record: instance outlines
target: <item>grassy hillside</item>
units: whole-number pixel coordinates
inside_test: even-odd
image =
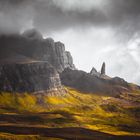
[[[61,96],[55,96],[51,95],[47,96],[42,94],[37,94],[37,95],[25,93],[26,94],[18,94],[4,93],[0,94],[0,127],[7,126],[22,127],[49,128],[68,128],[72,127],[89,129],[95,131],[102,132],[114,135],[123,136],[127,135],[132,136],[140,136],[140,93],[136,92],[134,93],[127,93],[121,94],[119,98],[110,97],[106,96],[98,96],[97,94],[83,93],[71,88],[66,88],[68,94]],[[4,137],[8,137],[12,140],[12,139],[17,140],[11,137],[17,136],[17,139],[26,140],[30,139],[34,139],[43,140],[43,137],[33,135],[25,136],[20,136],[2,133],[0,135],[0,140]],[[6,130],[0,129],[1,132],[11,133],[10,129],[8,132]]]
[[[5,133],[0,133],[0,140],[62,140],[64,139],[55,138],[47,137],[43,137],[36,135],[37,136],[33,135],[26,135],[28,136],[24,135],[16,135]]]

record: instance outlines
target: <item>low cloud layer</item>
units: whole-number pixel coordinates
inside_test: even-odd
[[[140,58],[140,42],[139,38],[140,34],[139,28],[140,30],[140,0],[75,0],[0,0],[0,34],[4,33],[9,34],[13,33],[22,32],[27,29],[35,28],[42,32],[46,37],[51,36],[58,40],[62,41],[66,44],[66,48],[71,51],[74,57],[75,62],[79,68],[89,71],[92,66],[96,66],[99,70],[102,61],[106,61],[108,68],[108,73],[113,76],[117,75],[123,77],[129,81],[136,82],[140,84],[140,62],[138,61]]]
[[[44,30],[44,33],[58,30],[62,30],[67,28],[80,27],[95,26],[111,26],[116,29],[123,32],[130,32],[126,35],[131,34],[131,36],[134,32],[138,31],[140,25],[138,24],[140,19],[139,13],[140,13],[140,0],[116,0],[118,1],[112,0],[76,0],[22,0],[0,0],[0,20],[1,22],[0,27],[1,31],[2,29],[7,31],[7,27],[10,30],[20,31],[21,29],[33,27],[37,28],[43,32]]]

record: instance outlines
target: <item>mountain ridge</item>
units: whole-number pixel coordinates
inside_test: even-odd
[[[117,77],[112,78],[106,75],[106,67],[104,62],[101,69],[101,73],[94,68],[93,67],[90,73],[83,72],[77,69],[76,68],[73,62],[73,58],[69,52],[65,50],[65,45],[59,41],[55,42],[52,38],[48,38],[44,39],[42,35],[34,29],[26,31],[20,35],[0,35],[0,68],[1,66],[0,73],[0,78],[5,80],[1,80],[0,91],[11,91],[5,87],[10,87],[14,80],[18,82],[10,88],[16,87],[16,85],[18,89],[22,88],[22,92],[31,91],[34,92],[39,91],[35,89],[30,91],[28,88],[36,87],[39,83],[37,85],[37,78],[35,82],[29,78],[31,74],[35,71],[36,78],[38,77],[38,81],[41,81],[40,77],[41,71],[45,71],[41,68],[40,70],[37,65],[44,66],[48,65],[46,71],[50,69],[50,74],[46,72],[47,74],[43,76],[47,79],[42,80],[47,83],[45,88],[42,81],[40,87],[40,91],[50,90],[53,84],[56,85],[56,90],[58,85],[65,86],[69,86],[85,92],[102,93],[113,96],[119,96],[123,92],[132,92],[131,86],[126,81],[121,78]],[[56,71],[53,78],[58,77],[56,81],[52,80],[54,82],[47,82],[48,79],[51,79],[51,71]],[[28,75],[29,71],[24,70],[24,74],[29,76],[22,77],[23,73],[19,67],[22,67],[22,65],[32,72]],[[12,71],[8,70],[12,65],[16,67]],[[30,66],[36,64],[36,69]],[[27,83],[22,81],[30,81],[28,85]],[[11,76],[15,74],[15,77]],[[23,84],[17,84],[21,82]],[[6,85],[8,82],[10,85]],[[12,89],[11,92],[15,92]],[[17,90],[18,93],[21,90]],[[18,66],[18,72],[17,69],[17,64]],[[55,86],[53,86],[52,91],[54,87],[55,89]],[[137,86],[138,90],[140,88]]]

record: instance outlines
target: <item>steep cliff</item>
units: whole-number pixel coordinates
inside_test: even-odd
[[[50,90],[56,90],[62,88],[61,83],[58,72],[49,64],[46,62],[34,62],[30,63],[26,63],[4,64],[0,65],[0,91],[15,92],[34,92]]]
[[[89,74],[83,71],[76,70],[73,61],[71,54],[67,51],[65,51],[65,47],[63,43],[59,42],[56,42],[51,38],[44,39],[42,35],[38,31],[34,30],[30,30],[25,32],[21,35],[0,36],[0,91],[19,92],[37,92],[41,91],[62,89],[63,85],[78,89],[78,90],[86,92],[104,94],[113,96],[117,96],[123,92],[131,92],[131,87],[129,83],[122,79],[118,77],[112,78],[106,75],[105,70],[105,64],[104,62],[100,72],[97,72],[94,67]],[[137,86],[138,90],[140,88]]]
[[[62,88],[61,83],[59,76],[59,72],[60,73],[66,68],[76,69],[75,68],[71,55],[69,52],[65,51],[65,47],[63,43],[59,42],[55,42],[54,40],[50,38],[44,39],[40,32],[37,31],[33,29],[31,30],[26,31],[21,35],[1,35],[0,38],[0,91],[19,92],[34,92],[50,90],[54,90]]]
[[[46,61],[54,67],[58,72],[62,72],[64,69],[68,67],[72,69],[75,69],[71,55],[69,52],[65,51],[65,47],[63,43],[59,42],[55,42],[54,40],[50,38],[44,39],[43,38],[41,34],[35,30],[31,30],[24,32],[22,35],[18,35],[0,36],[0,61],[5,61],[5,59],[9,59],[9,60],[14,57],[14,58],[19,55],[21,55],[30,59],[32,59],[40,61]],[[17,59],[18,61],[18,56]]]
[[[66,68],[76,69],[75,68],[71,55],[69,52],[65,51],[65,47],[63,43],[59,42],[55,42],[54,40],[50,38],[44,39],[42,35],[37,31],[33,29],[31,30],[26,31],[21,35],[1,35],[0,38],[0,91],[17,92],[36,92],[40,91],[53,90],[62,89],[61,80],[60,82],[59,73],[60,73]]]

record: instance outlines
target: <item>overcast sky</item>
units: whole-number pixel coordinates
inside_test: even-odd
[[[34,28],[38,29],[45,37],[53,37],[56,41],[58,40],[64,43],[66,47],[66,49],[70,51],[73,57],[76,67],[83,70],[88,71],[94,66],[99,71],[103,61],[107,62],[106,63],[107,69],[107,74],[111,76],[118,76],[122,77],[130,82],[135,82],[140,84],[140,30],[140,0],[0,0],[0,32],[8,34],[11,33],[22,32],[27,29]]]

